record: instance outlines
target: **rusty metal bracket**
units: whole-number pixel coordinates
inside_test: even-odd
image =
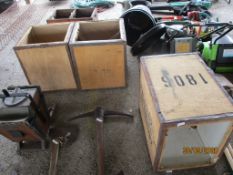
[[[106,117],[115,116],[124,116],[128,117],[133,118],[133,116],[129,114],[124,113],[115,111],[106,111],[101,107],[97,107],[95,110],[85,113],[79,115],[68,120],[70,121],[82,118],[90,117],[94,117],[95,118],[96,126],[96,132],[97,150],[98,169],[98,175],[104,175],[104,128],[103,126],[104,120]],[[122,170],[119,174],[123,174]]]

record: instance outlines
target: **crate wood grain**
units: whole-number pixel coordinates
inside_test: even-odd
[[[222,154],[225,146],[232,132],[233,112],[232,100],[222,87],[216,81],[211,70],[207,67],[197,54],[192,54],[174,54],[168,55],[146,56],[141,58],[140,69],[140,111],[147,141],[148,149],[153,167],[157,171],[162,171],[191,168],[213,165]]]
[[[125,76],[126,72],[126,63],[125,52],[126,48],[125,33],[124,24],[122,20],[116,20],[114,21],[107,21],[85,22],[76,23],[76,25],[74,28],[72,36],[69,44],[74,64],[75,72],[75,77],[79,83],[79,89],[94,89],[111,88],[126,87],[126,80]]]
[[[35,84],[41,86],[42,90],[47,91],[73,89],[77,88],[75,80],[73,74],[73,70],[71,64],[70,51],[69,53],[68,43],[72,29],[74,24],[53,24],[51,25],[43,25],[33,26],[29,29],[18,43],[14,48],[16,54],[20,62],[26,76],[30,84]]]
[[[80,9],[56,9],[52,15],[52,16],[47,19],[47,23],[56,23],[69,22],[86,21],[93,20],[97,20],[97,9],[95,8],[82,8]]]

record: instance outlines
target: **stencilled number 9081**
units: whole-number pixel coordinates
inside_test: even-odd
[[[201,73],[198,73],[198,76],[195,77],[191,74],[187,74],[183,76],[183,77],[179,75],[175,75],[171,78],[167,76],[166,76],[161,77],[161,79],[164,83],[165,88],[166,87],[170,87],[172,86],[172,82],[176,82],[174,83],[178,86],[193,85],[197,85],[199,80],[205,84],[208,84],[207,80],[205,79]]]

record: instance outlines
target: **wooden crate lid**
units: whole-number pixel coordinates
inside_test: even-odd
[[[200,58],[196,52],[191,54],[177,54],[167,55],[147,56],[141,58],[141,65],[142,69],[145,73],[151,93],[155,95],[155,101],[159,102],[157,104],[162,115],[166,121],[172,120],[176,121],[192,118],[196,119],[200,117],[211,115],[215,115],[229,113],[233,112],[233,105],[229,99],[218,85],[214,79],[208,71],[205,65]]]

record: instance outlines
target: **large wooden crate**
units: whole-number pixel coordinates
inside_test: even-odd
[[[75,76],[79,85],[80,89],[90,89],[111,88],[124,87],[126,84],[126,77],[125,79],[126,69],[125,59],[126,45],[125,32],[123,20],[115,20],[113,21],[107,21],[85,22],[76,23],[76,25],[74,28],[72,36],[69,44],[75,69]]]
[[[69,22],[86,21],[92,20],[96,20],[97,18],[97,9],[95,8],[83,8],[79,9],[56,9],[52,15],[52,16],[47,19],[47,23],[54,23]]]
[[[141,58],[140,73],[140,110],[146,136],[149,153],[153,166],[156,171],[163,171],[208,166],[214,164],[220,157],[232,131],[233,113],[233,109],[232,100],[219,84],[214,79],[212,71],[206,67],[206,66],[196,53],[192,54],[182,54],[149,56]]]
[[[43,25],[33,26],[29,29],[18,43],[14,48],[17,56],[20,62],[29,83],[41,86],[42,90],[47,91],[73,89],[77,87],[73,74],[73,70],[71,64],[70,51],[69,53],[68,43],[74,24],[52,24],[50,25]]]

